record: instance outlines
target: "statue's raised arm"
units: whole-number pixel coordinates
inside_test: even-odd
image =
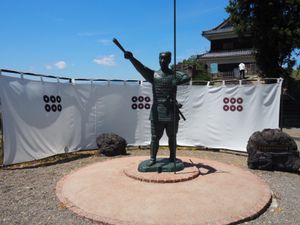
[[[145,66],[133,56],[132,52],[128,51],[125,51],[124,54],[124,58],[129,59],[130,61],[136,69],[148,82],[153,83],[153,79],[154,71]]]
[[[116,38],[113,38],[113,41],[118,48],[124,53],[124,57],[125,59],[129,59],[132,64],[133,64],[136,69],[148,82],[152,83],[153,81],[154,71],[150,69],[145,66],[140,62],[133,56],[132,52],[128,51],[127,52],[124,48]]]

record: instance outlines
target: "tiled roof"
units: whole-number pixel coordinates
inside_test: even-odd
[[[230,24],[229,19],[227,19],[224,21],[216,27],[210,30],[204,31],[203,30],[203,35],[208,34],[222,33],[226,32],[230,32],[234,31],[234,29],[232,25]]]
[[[232,27],[228,27],[224,28],[215,30],[211,30],[205,31],[204,30],[203,35],[210,34],[224,33],[229,32],[233,32],[234,30],[234,28]]]
[[[224,57],[235,56],[244,56],[253,55],[254,51],[249,49],[247,50],[243,50],[229,51],[215,52],[211,52],[205,53],[199,56],[199,58],[203,59],[206,58]]]

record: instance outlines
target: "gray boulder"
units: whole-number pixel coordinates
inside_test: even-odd
[[[278,129],[264,129],[262,132],[258,131],[252,134],[249,139],[247,147],[248,157],[248,167],[252,169],[275,170],[290,171],[295,172],[299,171],[300,167],[300,162],[299,153],[296,142],[287,134]]]
[[[96,140],[97,145],[100,150],[100,153],[105,155],[106,156],[111,156],[124,155],[126,154],[126,150],[127,142],[125,139],[118,135],[113,133],[104,133],[100,135],[99,135]]]

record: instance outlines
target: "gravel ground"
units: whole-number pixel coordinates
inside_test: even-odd
[[[107,160],[110,158],[95,155],[88,157],[82,158],[67,162],[59,163],[47,166],[41,166],[36,168],[20,169],[0,169],[0,224],[4,225],[21,224],[53,224],[57,225],[64,224],[98,224],[96,222],[81,218],[70,211],[62,204],[58,200],[55,194],[55,187],[57,182],[65,175],[69,173],[73,170],[92,163]],[[271,205],[264,214],[253,220],[243,223],[252,225],[271,224],[300,225],[300,179],[298,174],[279,172],[257,171],[251,171],[268,183],[273,191],[273,200]],[[212,160],[215,160],[247,169],[245,156],[225,152],[221,152],[198,150],[178,150],[178,156],[184,156],[199,157]],[[129,156],[121,156],[126,157],[140,155],[149,155],[149,150],[129,150]],[[159,154],[168,154],[168,151],[160,150]]]

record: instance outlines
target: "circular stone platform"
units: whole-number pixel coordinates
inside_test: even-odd
[[[201,173],[196,178],[184,182],[174,183],[154,183],[142,182],[125,175],[125,171],[137,165],[149,157],[124,157],[97,163],[81,168],[62,178],[57,184],[56,193],[60,201],[74,212],[83,217],[109,224],[162,224],[166,225],[177,224],[229,224],[255,217],[264,211],[271,199],[271,192],[267,184],[251,172],[226,164],[197,158],[179,157],[183,161],[192,164]],[[180,176],[179,172],[170,174],[175,177]],[[154,173],[159,176],[165,173]]]

